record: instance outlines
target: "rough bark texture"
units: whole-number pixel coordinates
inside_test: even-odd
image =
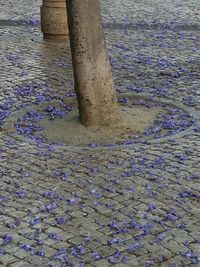
[[[100,5],[99,0],[66,0],[67,5],[68,21],[70,40],[74,73],[75,87],[79,108],[80,121],[85,125],[109,125],[120,120],[120,115],[118,110],[116,92],[115,92],[110,64],[107,56],[106,49],[105,40],[102,28],[100,13]]]

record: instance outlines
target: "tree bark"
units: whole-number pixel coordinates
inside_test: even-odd
[[[117,99],[113,81],[110,63],[106,51],[106,45],[102,27],[100,11],[100,5],[99,0],[66,0],[67,8],[69,33],[72,57],[73,69],[74,73],[75,89],[78,102],[79,114],[81,122],[86,126],[95,125],[109,125],[120,120],[120,115],[117,104]]]

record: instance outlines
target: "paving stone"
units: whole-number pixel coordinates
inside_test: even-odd
[[[120,252],[130,258],[126,264],[118,263],[114,266],[148,266],[154,258],[156,266],[191,266],[192,259],[182,256],[190,247],[194,252],[199,253],[198,239],[199,235],[199,198],[200,138],[199,129],[185,127],[186,131],[175,134],[171,130],[171,135],[164,138],[150,138],[146,141],[127,146],[93,148],[89,147],[84,148],[46,143],[36,143],[27,138],[22,139],[14,133],[2,132],[0,126],[0,234],[1,254],[0,265],[4,267],[29,267],[48,266],[52,261],[52,255],[58,253],[60,259],[68,256],[74,266],[79,266],[80,262],[86,262],[85,266],[112,266],[107,257]],[[194,128],[199,126],[200,117],[199,66],[199,21],[200,6],[198,0],[179,1],[159,0],[155,3],[147,0],[135,1],[120,1],[102,0],[102,17],[113,74],[118,94],[129,93],[140,98],[142,93],[149,96],[148,104],[154,98],[171,103],[168,107],[176,112],[180,102],[188,113],[195,115],[196,124]],[[73,93],[73,77],[69,44],[44,42],[41,38],[40,25],[40,1],[20,0],[16,4],[11,0],[0,0],[1,7],[0,34],[1,41],[0,62],[0,125],[2,113],[9,110],[20,115],[23,107],[35,106],[36,97],[43,96],[47,99],[53,98],[62,101],[68,93]],[[95,261],[93,255],[95,251],[105,258]],[[13,242],[5,240],[7,233],[12,234]],[[73,198],[78,201],[70,206],[67,200]],[[58,205],[55,209],[45,209],[46,205]],[[32,256],[36,250],[39,254],[45,252],[45,256]],[[18,191],[25,191],[25,196],[16,195]],[[177,120],[184,125],[188,119]],[[93,188],[99,195],[91,194]],[[163,262],[159,260],[158,256],[164,256]],[[69,174],[65,181],[64,173]],[[20,248],[23,244],[27,251]],[[35,219],[31,226],[30,219]],[[2,105],[9,105],[9,109]],[[20,90],[17,94],[17,85]],[[48,236],[50,232],[55,235]]]
[[[109,262],[106,260],[102,259],[100,260],[91,262],[92,266],[98,267],[105,266],[105,267],[110,266]]]
[[[1,264],[3,265],[1,266],[7,266],[9,264],[17,262],[19,259],[15,257],[11,254],[8,254],[4,255],[2,258],[1,256],[0,263]]]
[[[25,261],[20,261],[22,262],[16,262],[7,266],[11,267],[31,267],[35,266]]]

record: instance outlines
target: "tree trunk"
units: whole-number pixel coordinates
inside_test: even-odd
[[[117,104],[117,99],[112,77],[111,67],[107,56],[105,40],[102,27],[100,11],[100,5],[99,0],[66,0],[67,5],[68,21],[69,33],[72,56],[73,69],[74,73],[75,89],[78,102],[80,120],[85,126],[94,125],[109,125],[120,120],[120,115]]]

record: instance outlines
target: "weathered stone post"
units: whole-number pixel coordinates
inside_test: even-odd
[[[44,0],[42,1],[41,12],[41,30],[43,33],[44,38],[53,40],[58,41],[66,40],[68,38],[68,34],[66,5],[66,1],[64,0]]]

